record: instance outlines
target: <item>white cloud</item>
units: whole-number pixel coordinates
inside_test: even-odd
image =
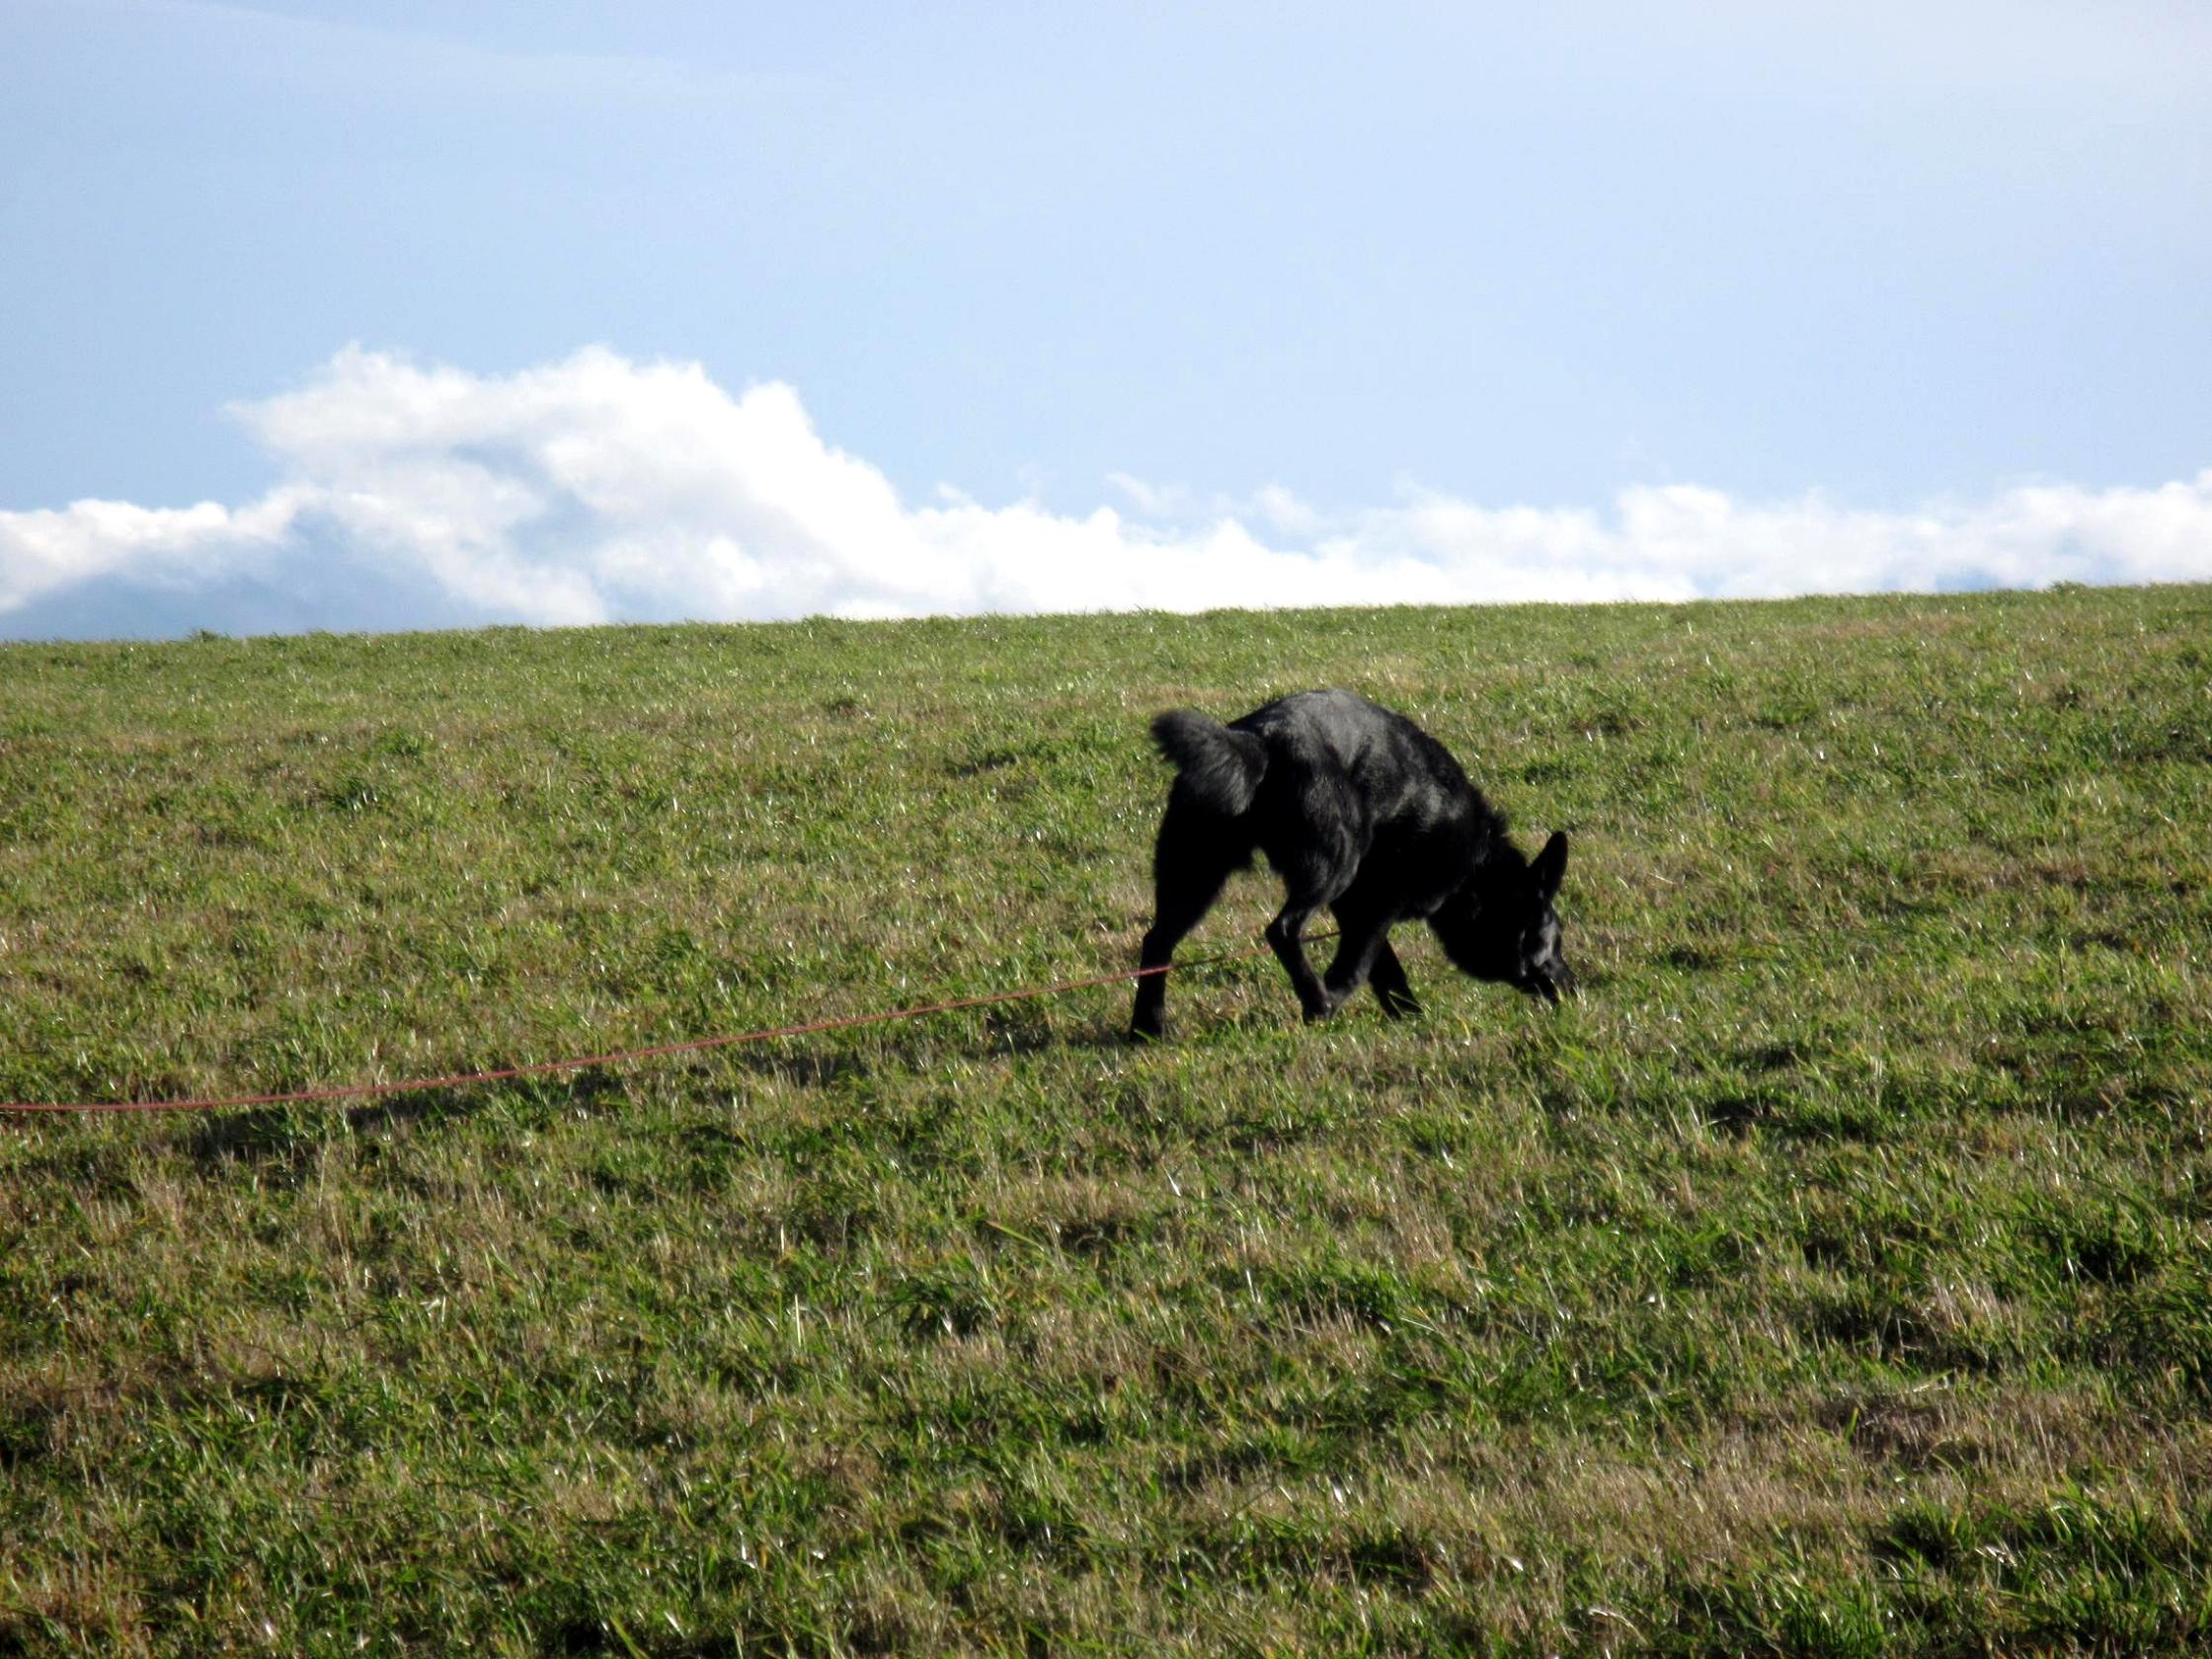
[[[210,502],[184,509],[148,509],[125,503],[86,500],[59,511],[0,512],[0,616],[48,592],[118,575],[152,586],[185,588],[270,559],[280,551],[302,497],[296,489],[278,489],[246,509],[233,511]]]
[[[90,500],[56,511],[0,513],[0,632],[37,633],[43,614],[128,633],[148,592],[204,598],[209,627],[271,612],[240,594],[286,594],[300,626],[359,627],[361,594],[376,594],[374,626],[404,617],[560,622],[1356,603],[1655,598],[2212,579],[2212,471],[2154,489],[2014,488],[1982,502],[1937,504],[1913,513],[1855,512],[1818,497],[1757,505],[1687,484],[1625,489],[1611,510],[1495,508],[1415,490],[1391,506],[1331,515],[1271,485],[1243,502],[1113,477],[1135,517],[1105,506],[1075,517],[1027,502],[991,509],[948,488],[929,506],[907,505],[879,469],[823,441],[791,387],[765,383],[732,397],[694,364],[635,363],[600,348],[511,376],[482,376],[349,348],[300,389],[234,410],[279,464],[284,482],[248,505],[157,509]]]

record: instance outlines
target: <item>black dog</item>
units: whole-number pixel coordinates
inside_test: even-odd
[[[1411,721],[1350,692],[1333,689],[1293,694],[1226,725],[1188,709],[1163,712],[1150,725],[1155,745],[1178,769],[1159,830],[1155,858],[1156,914],[1142,946],[1142,968],[1161,968],[1215,901],[1228,876],[1262,850],[1286,885],[1286,904],[1265,931],[1310,1021],[1327,1017],[1370,980],[1385,1013],[1396,1018],[1419,1008],[1386,934],[1399,919],[1425,918],[1456,965],[1475,978],[1503,982],[1555,1002],[1571,983],[1552,907],[1566,863],[1567,837],[1555,831],[1532,863],[1508,840],[1504,825],[1447,750]],[[1341,939],[1326,976],[1317,977],[1304,956],[1302,929],[1322,906],[1335,912]],[[1135,1038],[1162,1035],[1166,974],[1141,979],[1130,1025]]]

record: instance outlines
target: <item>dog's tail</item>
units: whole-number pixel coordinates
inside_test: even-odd
[[[1236,731],[1197,711],[1178,709],[1158,714],[1151,723],[1151,736],[1160,752],[1179,770],[1178,787],[1189,799],[1226,817],[1239,817],[1249,808],[1268,765],[1265,744],[1252,733]]]

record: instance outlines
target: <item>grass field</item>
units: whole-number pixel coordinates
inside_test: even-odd
[[[1368,1000],[1309,1030],[1272,961],[1177,976],[1166,1046],[1124,1046],[1125,988],[528,1082],[223,1116],[0,1121],[0,1653],[1976,1653],[2189,1651],[2212,1638],[2212,589],[2178,588],[1760,604],[962,621],[0,648],[0,1099],[57,1100],[255,1091],[551,1059],[1105,972],[1133,962],[1164,774],[1143,736],[1150,711],[1182,702],[1231,716],[1290,688],[1343,682],[1415,714],[1453,748],[1521,832],[1574,831],[1562,912],[1584,995],[1556,1012],[1453,975],[1424,931],[1400,935],[1425,1015],[1390,1025]],[[1278,891],[1263,873],[1234,885],[1189,952],[1252,945]]]

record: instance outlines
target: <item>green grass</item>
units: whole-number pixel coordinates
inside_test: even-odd
[[[1312,1030],[1269,961],[1177,978],[1165,1047],[1125,1047],[1121,988],[593,1072],[315,1109],[0,1124],[0,1652],[987,1653],[2147,1653],[2212,1641],[2212,590],[2172,589],[1758,604],[809,625],[0,648],[0,1098],[62,1099],[258,1091],[537,1061],[1101,973],[1134,961],[1163,782],[1144,721],[1177,702],[1228,715],[1310,683],[1354,684],[1429,724],[1531,838],[1564,825],[1576,845],[1561,908],[1585,995],[1555,1012],[1452,975],[1424,932],[1400,943],[1426,1014],[1390,1025],[1366,1001]],[[1251,944],[1276,892],[1264,873],[1234,885],[1191,950]]]

